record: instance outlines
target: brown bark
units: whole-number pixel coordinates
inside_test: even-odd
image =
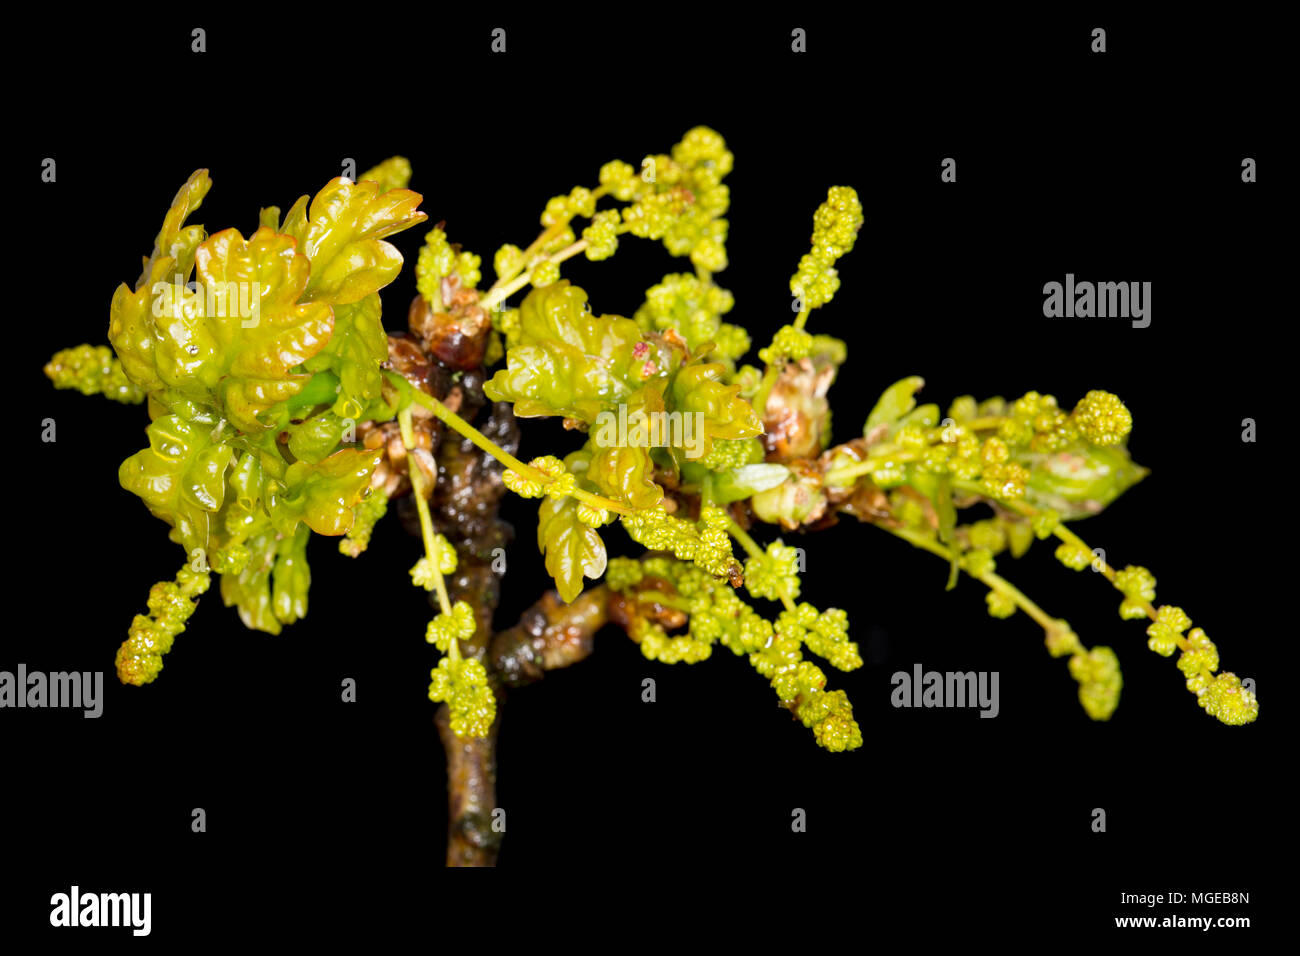
[[[457,569],[446,581],[451,601],[464,600],[474,609],[477,627],[473,637],[460,643],[461,655],[484,660],[493,634],[492,619],[500,597],[500,577],[493,568],[494,552],[512,539],[514,530],[497,516],[500,499],[505,492],[499,464],[468,441],[424,415],[418,418],[416,457],[429,480],[431,517],[436,530],[445,535],[457,552]],[[486,318],[474,305],[478,293],[443,284],[443,300],[453,311],[435,313],[417,296],[408,315],[410,334],[391,334],[388,366],[468,420],[509,453],[517,450],[520,435],[509,404],[490,404],[481,390],[486,375],[481,366],[488,329]],[[449,823],[446,861],[448,866],[494,866],[503,834],[492,827],[495,808],[496,744],[502,699],[498,691],[498,716],[485,739],[459,738],[451,731],[449,707],[443,702],[433,716],[446,755],[448,775]],[[395,423],[389,423],[368,440],[368,446],[386,448],[391,492],[400,496],[397,510],[406,529],[418,537],[421,529],[406,475],[405,449]],[[432,427],[434,441],[422,442],[419,426]]]
[[[490,643],[485,661],[497,696],[498,716],[486,738],[460,739],[450,730],[448,706],[439,707],[434,719],[447,755],[449,804],[447,866],[494,866],[504,833],[494,827],[496,768],[495,748],[505,688],[525,685],[541,678],[545,671],[566,667],[586,658],[592,650],[595,633],[607,622],[607,589],[603,585],[580,595],[571,605],[564,605],[554,591],[548,592],[521,616],[519,624],[496,635]]]
[[[522,615],[517,625],[496,635],[490,646],[488,662],[490,670],[504,686],[519,687],[540,679],[546,671],[567,667],[584,659],[592,652],[595,633],[607,622],[607,590],[603,585],[583,592],[571,605],[565,605],[554,591],[548,592]]]
[[[499,500],[505,492],[499,463],[470,443],[451,433],[445,435],[438,454],[439,479],[432,501],[433,522],[457,550],[458,566],[447,582],[450,599],[467,601],[474,610],[477,624],[475,636],[459,645],[463,656],[479,658],[492,673],[487,653],[492,634],[492,618],[500,598],[500,576],[493,568],[493,551],[510,541],[513,529],[498,517]],[[494,866],[504,832],[494,828],[497,736],[504,697],[493,681],[498,707],[497,716],[486,738],[460,739],[450,730],[448,705],[440,705],[434,717],[447,758],[449,827],[446,862],[448,866]],[[518,446],[518,429],[508,405],[493,405],[480,430],[511,453]],[[477,412],[484,401],[478,388],[482,376],[467,375],[462,378],[462,414]]]
[[[450,599],[465,601],[475,610],[476,635],[460,644],[461,654],[482,660],[498,702],[497,717],[486,737],[461,739],[451,732],[449,706],[441,704],[433,717],[447,758],[449,823],[446,861],[448,866],[495,866],[504,831],[496,828],[496,743],[506,689],[538,681],[546,671],[571,665],[591,654],[595,633],[606,623],[608,591],[602,586],[588,591],[566,606],[554,592],[548,592],[523,615],[517,625],[494,636],[492,621],[500,596],[500,576],[493,566],[497,552],[511,540],[514,530],[498,517],[499,503],[506,491],[498,461],[448,429],[425,451],[433,468],[431,515],[435,526],[457,550],[457,570],[446,580]],[[436,314],[419,298],[408,314],[412,336],[394,337],[389,364],[472,422],[492,441],[513,455],[519,444],[518,425],[509,404],[490,404],[481,390],[485,375],[481,365],[488,326],[485,315],[476,307],[477,293],[443,285],[442,298],[452,311]],[[409,531],[419,535],[418,521],[410,498],[402,498],[398,508]],[[403,447],[391,456],[405,468]],[[411,486],[394,484],[399,494]],[[395,466],[395,478],[405,479]]]
[[[496,772],[495,750],[499,715],[485,738],[459,738],[450,729],[449,707],[444,703],[439,706],[434,719],[447,756],[449,825],[446,863],[448,867],[494,866],[504,833],[493,827],[493,812],[496,808],[495,792]]]

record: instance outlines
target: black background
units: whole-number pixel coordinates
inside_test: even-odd
[[[104,339],[114,285],[135,279],[173,193],[195,167],[209,167],[215,184],[194,222],[252,231],[259,208],[314,193],[352,157],[360,170],[397,152],[411,159],[425,212],[486,263],[501,242],[529,243],[548,197],[595,181],[601,163],[666,151],[694,124],[718,129],[736,156],[725,285],[758,346],[790,317],[788,283],[829,185],[854,185],[867,217],[855,248],[840,264],[843,288],[809,325],[849,341],[849,362],[832,392],[837,442],[853,438],[882,388],[909,373],[926,377],[925,400],[1049,391],[1068,406],[1091,387],[1118,392],[1136,417],[1130,450],[1153,474],[1078,532],[1116,565],[1145,564],[1158,576],[1160,600],[1181,605],[1220,645],[1224,668],[1257,680],[1263,717],[1249,728],[1225,728],[1199,710],[1173,662],[1146,650],[1142,624],[1117,618],[1118,595],[1097,576],[1065,570],[1044,543],[1000,569],[1050,612],[1068,618],[1086,643],[1113,645],[1125,671],[1122,704],[1109,724],[1087,720],[1064,662],[1049,657],[1031,620],[991,620],[974,581],[946,593],[943,563],[854,521],[807,537],[806,599],[847,608],[867,666],[830,679],[848,692],[867,744],[852,754],[823,753],[746,662],[722,651],[698,666],[652,664],[616,629],[602,632],[592,659],[511,695],[503,711],[498,798],[509,823],[499,866],[543,875],[520,885],[525,921],[584,921],[594,889],[665,916],[724,897],[778,916],[964,930],[991,939],[1029,925],[1067,934],[1112,929],[1122,892],[1250,891],[1251,905],[1214,910],[1263,922],[1279,851],[1282,688],[1282,576],[1269,568],[1289,487],[1275,452],[1294,305],[1283,308],[1278,90],[1267,24],[1134,24],[1110,17],[843,22],[795,15],[744,16],[749,25],[610,11],[584,24],[376,15],[292,23],[187,21],[33,33],[23,42],[57,57],[66,74],[15,105],[14,181],[26,285],[9,318],[10,373],[21,394],[6,497],[23,532],[10,545],[11,616],[0,669],[105,671],[105,715],[5,710],[6,933],[48,930],[49,895],[69,888],[152,891],[155,939],[234,934],[261,920],[307,934],[423,924],[461,896],[444,878],[446,775],[426,690],[436,653],[421,637],[430,612],[406,575],[419,547],[390,519],[355,563],[314,538],[310,616],[277,637],[245,631],[212,590],[152,686],[124,688],[113,678],[113,654],[154,581],[172,578],[178,556],[162,525],[117,484],[117,464],[143,444],[144,410],[51,389],[40,367],[55,349]],[[626,239],[613,261],[564,265],[598,311],[631,314],[663,273],[690,269],[655,243]],[[929,669],[999,671],[1002,713],[892,709],[890,675],[919,662]],[[1082,279],[1152,282],[1152,324],[1043,318],[1041,286],[1070,272]],[[513,499],[506,513],[517,529],[497,625],[510,626],[546,584],[534,543],[535,506]],[[387,328],[403,328],[422,227],[395,238],[409,265],[384,295]],[[521,457],[569,450],[561,430],[530,421]],[[789,53],[792,26],[809,30],[808,54]],[[1108,27],[1108,53],[1088,52],[1095,25]],[[508,29],[508,53],[487,52],[496,25]],[[207,28],[207,54],[189,52],[193,25]],[[127,931],[61,931],[86,944]],[[1258,160],[1260,183],[1240,182],[1244,156]],[[940,183],[939,162],[957,158],[958,183]],[[1240,441],[1244,417],[1259,421],[1259,444]],[[39,182],[45,156],[58,160],[57,184]],[[208,833],[190,832],[192,808],[207,810]],[[633,551],[616,527],[605,536],[614,553]],[[358,702],[341,703],[340,681],[357,680]],[[45,417],[57,420],[57,443],[38,440]],[[793,808],[807,810],[807,833],[790,832]],[[642,678],[656,679],[658,702],[641,702]],[[1107,810],[1107,833],[1090,831],[1094,807]]]

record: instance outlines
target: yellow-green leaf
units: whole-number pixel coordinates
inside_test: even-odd
[[[381,298],[376,292],[355,303],[334,307],[334,332],[323,351],[304,364],[309,371],[331,370],[340,378],[341,390],[334,410],[342,417],[356,418],[367,404],[380,396],[383,384],[381,365],[388,357],[388,340],[381,321]]]
[[[196,258],[200,291],[194,296],[197,311],[173,302],[170,321],[159,330],[158,366],[165,382],[191,390],[196,382],[218,392],[229,417],[242,431],[256,431],[267,426],[256,415],[295,394],[311,376],[289,371],[322,351],[331,336],[334,322],[332,311],[326,303],[297,304],[309,277],[310,263],[296,251],[294,239],[262,226],[247,241],[235,228],[218,233],[200,245]],[[227,302],[207,315],[208,290],[226,290]],[[237,295],[239,307],[231,306]]]
[[[626,401],[650,378],[663,374],[672,360],[671,352],[658,341],[644,338],[635,321],[617,316],[596,316],[586,307],[587,293],[563,280],[531,292],[521,305],[518,338],[507,354],[507,367],[498,371],[484,386],[485,394],[494,401],[513,401],[515,414],[522,417],[560,415],[593,424],[602,411],[616,412],[618,404]]]
[[[279,635],[282,626],[275,614],[270,582],[276,559],[280,537],[273,529],[267,529],[249,538],[246,543],[250,556],[246,565],[238,574],[227,573],[221,575],[221,596],[226,607],[236,606],[242,622],[246,628]]]
[[[566,603],[574,600],[582,591],[584,577],[596,579],[604,573],[607,561],[606,551],[601,538],[596,530],[581,522],[577,516],[578,502],[573,497],[545,498],[539,506],[538,544],[544,555],[545,567],[554,579],[560,596]]]
[[[147,429],[150,445],[124,461],[119,469],[119,481],[123,488],[139,496],[154,514],[173,527],[172,539],[182,544],[188,555],[196,549],[208,550],[210,517],[222,508],[225,497],[225,475],[234,455],[234,448],[212,437],[216,426],[212,420],[190,420],[174,414],[156,418]]]
[[[298,240],[299,250],[310,260],[311,274],[304,301],[341,305],[356,302],[388,285],[397,276],[404,261],[396,248],[382,239],[423,222],[428,216],[416,210],[422,195],[406,189],[381,190],[380,184],[369,180],[355,184],[340,176],[329,182],[315,197],[307,210],[305,198],[299,200],[285,217],[283,231]]]
[[[915,393],[923,387],[924,379],[919,376],[911,376],[895,383],[885,390],[869,414],[864,427],[864,434],[870,433],[876,426],[883,424],[893,424],[916,406]]]
[[[311,533],[306,525],[300,525],[293,535],[282,538],[277,546],[276,562],[272,572],[272,610],[277,620],[287,625],[306,616],[311,577],[306,555],[307,542]]]
[[[286,534],[296,529],[298,521],[304,522],[315,532],[330,536],[342,535],[348,531],[354,520],[353,508],[359,501],[382,455],[381,451],[344,449],[318,462],[298,461],[288,468],[281,488],[267,499],[267,510],[277,530]]]
[[[751,404],[739,395],[741,385],[723,385],[721,379],[728,373],[721,363],[696,363],[682,367],[674,377],[669,393],[673,412],[685,416],[694,416],[692,426],[700,435],[686,454],[696,459],[711,453],[714,439],[742,439],[755,437],[763,433],[762,422]]]
[[[637,509],[651,508],[658,504],[663,497],[665,491],[653,480],[654,466],[648,446],[615,446],[594,448],[586,476],[594,484],[601,494],[626,503]]]

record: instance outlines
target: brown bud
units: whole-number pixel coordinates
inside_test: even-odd
[[[410,490],[407,449],[402,438],[400,426],[397,422],[382,423],[364,422],[358,427],[359,437],[366,448],[383,450],[383,457],[372,476],[371,487],[380,489],[390,498],[399,497]],[[437,477],[437,465],[434,456],[442,435],[440,423],[430,418],[413,421],[415,447],[411,454],[425,476],[426,499],[432,495]]]
[[[440,290],[444,308],[449,311],[435,312],[421,296],[413,301],[408,314],[408,323],[413,334],[417,335],[431,355],[452,369],[469,370],[481,365],[485,355],[490,325],[487,313],[477,305],[478,293],[474,290],[461,287],[457,277],[446,277]]]
[[[432,325],[434,310],[422,296],[417,295],[412,301],[408,311],[408,326],[411,334],[422,340],[427,338]]]
[[[764,413],[764,433],[762,437],[768,461],[786,462],[792,459],[817,455],[825,446],[829,437],[829,404],[824,397],[835,377],[836,367],[818,357],[806,358],[786,364],[769,396]]]
[[[455,314],[438,314],[436,326],[427,340],[430,352],[447,366],[460,370],[469,370],[481,365],[484,359],[490,326],[486,313],[480,307],[475,306]]]
[[[431,365],[428,357],[414,338],[402,333],[388,333],[388,358],[385,365],[404,376],[411,385],[423,391],[429,392],[429,376]]]

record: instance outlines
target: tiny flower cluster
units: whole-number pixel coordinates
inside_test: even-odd
[[[847,612],[834,607],[820,613],[810,602],[799,603],[793,611],[787,610],[778,615],[776,629],[779,633],[797,638],[810,650],[827,661],[838,670],[850,671],[861,667],[863,662],[856,644],[848,639],[848,623]]]
[[[197,598],[207,591],[211,581],[208,572],[194,571],[187,565],[178,572],[173,582],[159,582],[152,586],[148,600],[149,615],[136,615],[130,627],[128,639],[120,646],[116,656],[116,668],[119,679],[124,683],[139,686],[152,682],[163,667],[162,656],[171,649],[176,635],[180,633],[197,606]]]
[[[388,506],[388,497],[380,487],[372,487],[369,494],[361,500],[354,510],[355,518],[353,525],[339,543],[339,553],[352,557],[357,557],[367,549],[375,526],[386,514]]]
[[[471,639],[474,635],[477,625],[472,607],[464,601],[458,600],[452,605],[450,613],[439,613],[429,623],[426,630],[426,640],[434,645],[445,654],[451,652],[453,641],[462,641]]]
[[[510,245],[502,246],[494,259],[499,283],[526,269],[532,286],[541,287],[560,280],[559,262],[581,249],[588,260],[599,261],[615,255],[622,232],[660,241],[673,256],[688,256],[697,269],[716,273],[728,265],[725,247],[728,223],[723,217],[729,206],[729,188],[720,181],[732,170],[733,158],[721,136],[704,126],[690,130],[668,155],[646,156],[640,170],[618,159],[605,164],[599,171],[597,189],[577,185],[568,193],[551,197],[540,218],[547,231],[527,252]],[[583,244],[576,245],[572,220],[580,217],[591,221],[582,231]],[[627,205],[597,211],[597,202],[607,195]]]
[[[714,439],[712,450],[698,461],[701,466],[713,472],[723,472],[748,465],[763,462],[764,451],[761,441],[754,439]]]
[[[804,647],[843,670],[852,670],[863,664],[857,646],[848,639],[847,613],[836,608],[822,612],[805,602],[779,614],[775,624],[759,614],[730,587],[698,568],[660,555],[641,559],[615,558],[609,562],[606,584],[630,600],[634,609],[627,629],[646,657],[668,663],[700,661],[710,656],[713,644],[720,643],[738,655],[745,655],[760,674],[768,678],[781,701],[812,731],[819,745],[833,752],[861,747],[861,730],[853,719],[851,706],[843,691],[826,692],[826,676],[816,664],[803,658]],[[653,621],[644,607],[670,609],[666,622],[687,627],[686,633],[670,636],[658,619]],[[768,584],[762,591],[790,586],[767,568]],[[773,545],[774,558],[791,571],[787,549]]]
[[[84,395],[101,394],[114,401],[125,404],[138,404],[144,400],[144,390],[130,380],[123,370],[121,364],[108,346],[82,345],[58,351],[45,366],[44,371],[57,389],[75,389]]]
[[[546,482],[528,478],[513,469],[508,469],[503,472],[502,479],[507,488],[524,498],[538,498],[544,495],[561,496],[571,493],[574,487],[574,477],[565,467],[564,463],[556,456],[548,455],[535,458],[528,463],[530,467],[548,476],[551,480]],[[560,482],[567,488],[556,494],[554,488]]]
[[[729,223],[723,217],[729,206],[729,188],[721,182],[732,170],[734,158],[720,135],[706,127],[697,127],[689,131],[668,155],[646,156],[640,172],[629,164],[616,160],[603,166],[598,177],[603,190],[629,205],[622,209],[623,229],[646,238],[662,240],[665,248],[674,256],[688,256],[695,267],[712,273],[724,270],[727,264],[725,245]]]
[[[1156,579],[1148,569],[1140,566],[1129,566],[1116,573],[1114,584],[1125,596],[1119,607],[1120,617],[1126,620],[1139,619],[1147,617],[1147,608],[1156,596],[1155,588]]]
[[[798,360],[806,357],[812,352],[814,345],[814,336],[801,328],[787,324],[777,330],[770,345],[759,351],[759,359],[768,365],[775,365],[788,360]]]
[[[632,539],[650,550],[670,552],[680,560],[693,563],[712,575],[721,578],[731,578],[739,574],[740,566],[733,554],[727,529],[728,519],[725,511],[719,507],[702,506],[698,522],[691,522],[671,515],[659,508],[646,509],[622,516],[622,524]]]
[[[797,271],[790,280],[790,290],[796,296],[799,315],[794,323],[785,325],[777,330],[770,345],[759,351],[759,358],[768,366],[778,366],[787,361],[797,361],[811,355],[817,346],[815,338],[803,328],[809,311],[828,304],[841,285],[835,265],[836,261],[853,248],[857,233],[863,222],[862,208],[856,192],[851,187],[835,186],[829,190],[827,199],[815,212],[811,251],[801,258]]]
[[[857,233],[863,223],[863,211],[856,192],[850,187],[836,186],[829,190],[827,200],[819,206],[814,215],[814,230],[812,236],[812,250],[801,259],[797,272],[790,280],[790,291],[801,300],[805,309],[817,308],[831,301],[840,284],[835,265],[836,261],[853,248]]]
[[[410,570],[410,574],[415,585],[429,591],[435,590],[440,575],[448,575],[454,573],[458,565],[458,559],[455,549],[442,534],[433,533],[434,552],[437,557],[437,574],[428,555],[422,556]]]
[[[645,302],[632,317],[644,332],[662,332],[671,328],[681,335],[692,352],[700,351],[707,343],[713,343],[709,359],[723,361],[729,368],[750,349],[749,334],[741,326],[724,323],[720,318],[733,308],[734,298],[731,293],[709,280],[702,280],[689,273],[665,275],[661,283],[647,290]]]
[[[429,699],[435,702],[445,702],[449,705],[451,730],[460,738],[483,737],[487,735],[496,716],[496,698],[488,684],[486,668],[477,658],[453,658],[449,656],[441,659],[437,667],[431,673],[432,680],[428,692]]]
[[[416,264],[417,287],[420,294],[436,312],[444,311],[446,304],[442,302],[442,285],[444,280],[453,277],[458,278],[460,287],[474,289],[481,278],[480,268],[481,258],[474,254],[461,251],[459,245],[449,243],[445,232],[436,226],[427,233],[424,246],[420,250]]]
[[[798,574],[799,549],[785,545],[780,539],[768,545],[765,554],[748,557],[745,563],[745,588],[755,597],[776,600],[786,599],[793,600],[800,595],[800,582]]]
[[[1024,496],[1031,474],[1030,469],[1013,458],[1008,443],[996,434],[981,438],[976,432],[960,424],[936,427],[937,408],[923,405],[901,421],[890,439],[872,445],[868,453],[867,466],[873,482],[879,488],[890,488],[912,483],[916,474],[950,477],[958,481],[979,482],[984,493],[993,498],[1009,500]]]
[[[1086,652],[1077,652],[1072,655],[1069,662],[1070,673],[1079,684],[1079,699],[1084,709],[1093,720],[1108,720],[1117,706],[1123,683],[1118,660],[1110,647],[1098,646]]]
[[[1254,692],[1244,686],[1239,678],[1231,672],[1216,673],[1220,663],[1218,649],[1202,628],[1195,628],[1183,636],[1193,622],[1179,606],[1163,605],[1156,610],[1156,619],[1147,629],[1149,649],[1165,657],[1171,657],[1176,650],[1182,650],[1176,665],[1185,676],[1187,689],[1197,695],[1198,704],[1212,716],[1229,725],[1241,725],[1252,722],[1258,717],[1259,704]],[[1154,577],[1149,584],[1134,574],[1125,580],[1130,598],[1137,596],[1139,588],[1154,595]]]

